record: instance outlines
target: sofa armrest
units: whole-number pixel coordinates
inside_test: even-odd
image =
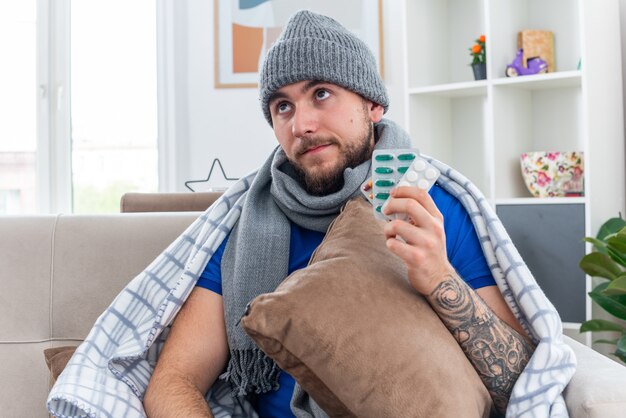
[[[565,402],[571,418],[589,417],[600,418],[624,416],[626,409],[626,367],[600,354],[588,347],[564,335],[564,341],[574,350],[578,365],[575,374],[564,392]]]

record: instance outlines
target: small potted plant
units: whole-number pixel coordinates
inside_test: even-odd
[[[471,64],[474,74],[475,79],[478,80],[486,79],[486,51],[485,42],[486,38],[485,35],[481,35],[469,49],[472,60]]]
[[[589,276],[607,279],[595,287],[589,295],[600,307],[617,319],[626,320],[626,221],[621,218],[612,218],[603,224],[595,238],[586,237],[585,241],[592,243],[595,251],[586,255],[580,260],[580,266]],[[619,332],[618,338],[609,340],[603,339],[594,342],[614,345],[617,349],[613,354],[626,364],[626,328],[623,323],[599,319],[593,319],[583,323],[579,332],[601,331]]]

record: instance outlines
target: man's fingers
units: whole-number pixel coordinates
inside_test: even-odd
[[[412,249],[410,245],[392,237],[387,239],[386,244],[387,248],[393,253],[399,257],[406,262],[411,260],[411,255]]]
[[[389,239],[394,238],[397,236],[401,237],[407,244],[411,245],[415,245],[419,243],[419,236],[424,234],[424,231],[419,228],[409,223],[397,220],[389,222],[385,225],[384,230],[385,236]]]
[[[416,187],[412,187],[397,187],[391,191],[391,199],[386,208],[388,208],[391,204],[393,200],[406,199],[417,201],[426,211],[430,215],[438,218],[442,218],[442,216],[434,201],[427,191]]]
[[[406,215],[413,220],[415,225],[424,225],[431,217],[424,207],[417,201],[411,198],[395,198],[391,197],[384,209],[385,216],[395,214]]]

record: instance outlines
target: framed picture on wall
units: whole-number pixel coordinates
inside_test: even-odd
[[[376,57],[381,75],[384,75],[382,27],[382,0],[214,0],[215,88],[254,88],[258,86],[258,74],[266,52],[277,39],[290,16],[300,9],[308,9],[332,17],[365,41]]]

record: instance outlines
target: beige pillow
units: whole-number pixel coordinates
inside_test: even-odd
[[[424,298],[408,284],[405,264],[387,250],[381,222],[373,217],[371,205],[359,198],[349,202],[330,228],[322,243],[314,253],[308,267],[293,273],[272,293],[260,295],[252,303],[248,315],[242,319],[243,327],[265,353],[276,361],[280,367],[290,373],[308,394],[332,417],[489,417],[492,404],[488,391],[456,342]]]

